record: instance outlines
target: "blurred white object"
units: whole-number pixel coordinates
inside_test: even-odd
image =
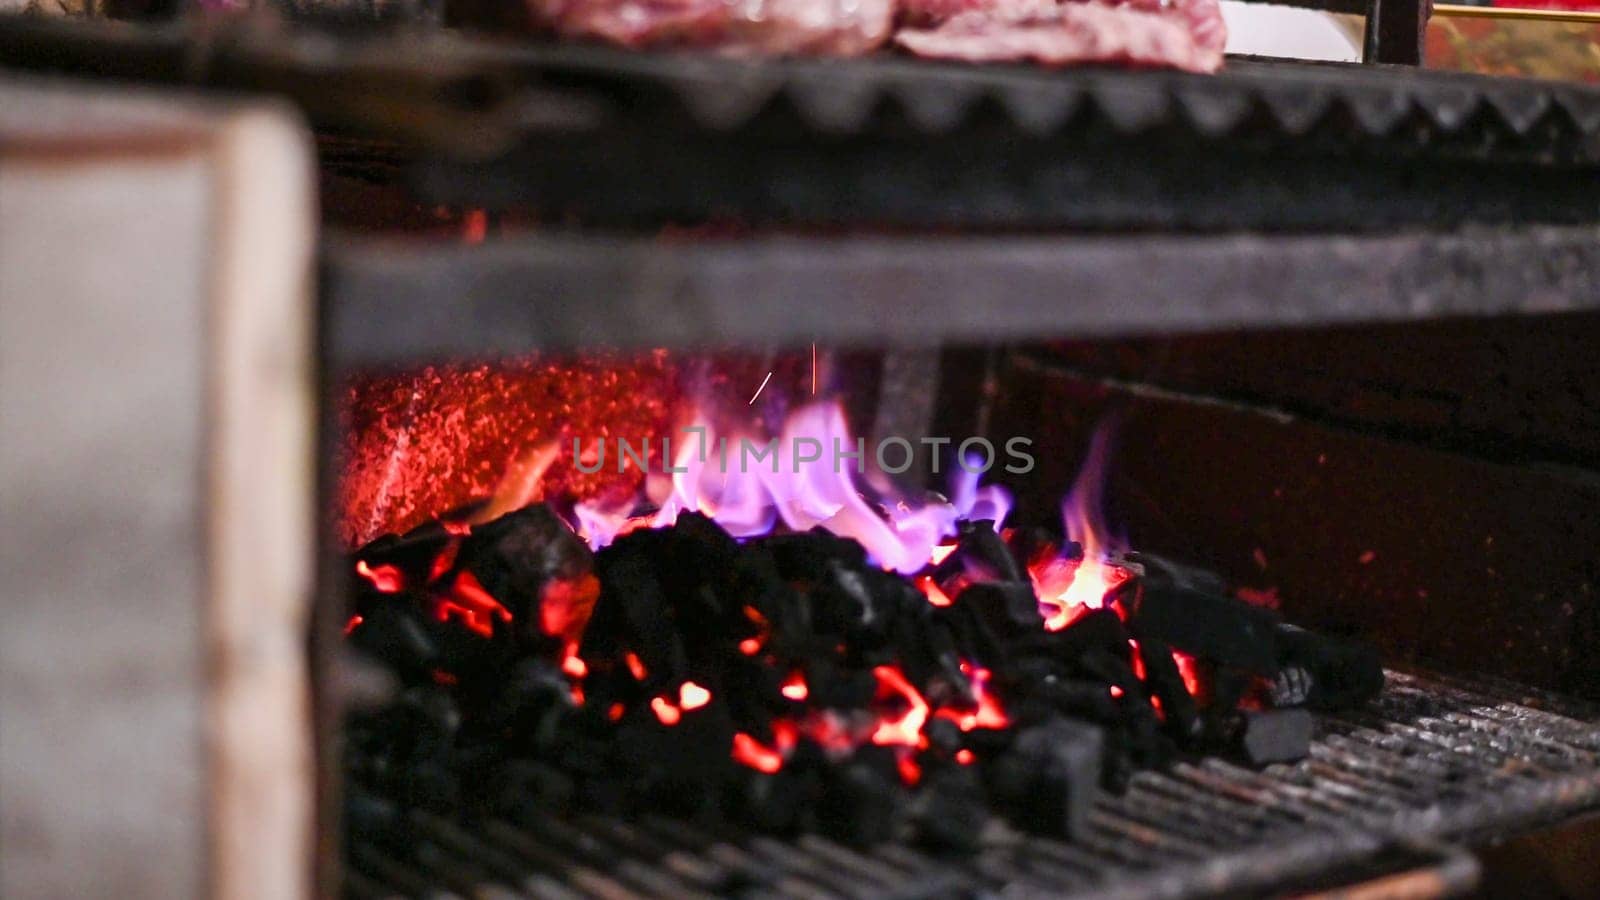
[[[1361,50],[1358,38],[1345,28],[1334,15],[1309,9],[1230,0],[1221,0],[1222,14],[1228,30],[1226,52],[1230,54],[1249,54],[1292,58],[1354,62],[1360,59]]]

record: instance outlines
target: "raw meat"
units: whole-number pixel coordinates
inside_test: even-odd
[[[529,0],[536,19],[553,27],[561,36],[594,39],[633,48],[670,46],[711,48],[735,55],[777,55],[800,54],[851,56],[864,54],[884,44],[891,33],[896,9],[894,0]]]
[[[1120,63],[1142,66],[1170,67],[1195,72],[1214,72],[1221,66],[1226,33],[1217,0],[1176,0],[1164,5],[1156,0],[1140,0],[1115,6],[1096,2],[1072,2],[1041,8],[1027,0],[1003,0],[988,7],[962,12],[929,27],[904,27],[895,35],[895,42],[918,56],[979,62],[1032,61],[1052,66],[1082,63]],[[915,0],[925,12],[934,5],[961,2],[978,7],[983,0]]]

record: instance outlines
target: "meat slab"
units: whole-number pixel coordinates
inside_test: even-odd
[[[552,27],[561,37],[593,39],[632,48],[667,47],[711,48],[733,55],[861,55],[885,44],[892,33],[896,8],[894,0],[530,0],[536,19]]]
[[[1217,0],[1066,0],[700,0],[529,0],[536,20],[565,38],[596,40],[632,48],[669,47],[703,48],[734,55],[862,55],[890,43],[921,57],[979,62],[1029,61],[1052,66],[1095,63],[1172,68],[1209,73],[1221,67],[1226,32]]]
[[[912,0],[921,6],[921,21],[939,18],[928,10],[959,5],[976,7],[925,26],[909,26],[897,31],[894,43],[918,56],[976,62],[1030,61],[1053,66],[1086,63],[1116,63],[1136,66],[1167,67],[1196,72],[1215,72],[1222,64],[1226,33],[1217,0],[1174,0],[1167,4],[1145,0],[1115,5],[1096,2],[1070,2],[1054,5],[1026,0],[984,7],[970,0]]]

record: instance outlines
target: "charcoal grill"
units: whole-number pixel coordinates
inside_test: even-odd
[[[1215,758],[1183,763],[1168,771],[1138,773],[1126,795],[1101,799],[1092,816],[1092,835],[1071,844],[993,828],[978,856],[953,860],[899,844],[855,850],[813,835],[789,840],[729,833],[662,818],[630,823],[607,819],[452,822],[425,815],[413,822],[415,841],[406,853],[364,844],[348,848],[350,896],[652,896],[889,897],[1018,896],[1145,897],[1244,896],[1313,888],[1322,879],[1389,855],[1416,867],[1404,871],[1408,893],[1395,881],[1382,882],[1401,896],[1443,895],[1472,885],[1477,863],[1450,842],[1480,842],[1600,807],[1600,719],[1591,707],[1514,685],[1390,671],[1390,685],[1376,705],[1358,715],[1321,717],[1311,758],[1255,772]]]
[[[892,57],[836,61],[738,61],[697,54],[634,54],[594,47],[525,46],[436,35],[398,35],[390,41],[261,35],[236,29],[199,33],[173,26],[139,31],[0,19],[0,56],[8,67],[292,95],[331,137],[322,148],[328,170],[375,180],[402,178],[421,200],[499,210],[532,208],[549,221],[631,229],[721,216],[746,224],[1003,230],[1081,228],[1369,230],[1485,224],[1592,222],[1600,213],[1591,193],[1569,189],[1600,166],[1600,88],[1386,66],[1234,59],[1216,76],[1090,68],[1051,72],[1023,66],[970,66]]]
[[[405,194],[412,202],[490,210],[490,239],[476,247],[389,236],[334,234],[323,244],[318,372],[326,402],[340,378],[359,370],[589,346],[790,346],[812,339],[942,362],[906,345],[982,345],[944,356],[939,415],[989,417],[948,401],[962,391],[989,392],[1011,345],[1055,335],[1096,338],[1548,312],[1592,315],[1600,301],[1600,206],[1587,187],[1600,168],[1600,93],[1595,88],[1388,69],[1236,59],[1222,76],[958,67],[899,59],[771,64],[430,38],[416,43],[189,33],[178,27],[132,31],[0,20],[0,55],[6,65],[127,80],[286,94],[319,126],[324,172]],[[957,860],[898,843],[860,850],[812,836],[784,840],[666,819],[454,820],[414,813],[401,845],[358,840],[337,851],[336,708],[350,675],[333,649],[341,621],[339,555],[329,552],[314,638],[321,746],[324,887],[353,896],[985,896],[1272,896],[1369,880],[1369,887],[1402,896],[1447,895],[1472,885],[1478,866],[1467,849],[1600,809],[1600,709],[1529,685],[1408,668],[1392,672],[1386,693],[1363,713],[1320,717],[1310,759],[1255,771],[1213,758],[1136,775],[1127,794],[1098,801],[1091,835],[1070,845],[991,826],[979,855]],[[1529,602],[1593,613],[1594,597],[1534,573]],[[698,241],[657,237],[662,223],[729,220],[727,235]],[[1194,409],[1229,408],[1230,398],[1193,393]],[[1288,429],[1292,418],[1267,409],[1261,417]],[[324,438],[337,426],[325,401]],[[1533,539],[1572,539],[1552,527]]]

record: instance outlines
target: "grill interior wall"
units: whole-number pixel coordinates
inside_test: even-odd
[[[1527,683],[1600,697],[1600,610],[1595,602],[1592,548],[1600,538],[1600,481],[1594,477],[1600,421],[1600,379],[1580,348],[1600,331],[1600,318],[1588,314],[1119,341],[1073,342],[1016,352],[991,363],[996,400],[982,412],[993,434],[1036,433],[1041,471],[1015,482],[1021,515],[1047,521],[1054,513],[1053,488],[1077,470],[1087,428],[1113,412],[1122,421],[1111,487],[1113,514],[1140,548],[1206,565],[1243,584],[1276,589],[1289,619],[1377,641],[1394,660],[1422,659],[1455,671],[1486,670]]]

